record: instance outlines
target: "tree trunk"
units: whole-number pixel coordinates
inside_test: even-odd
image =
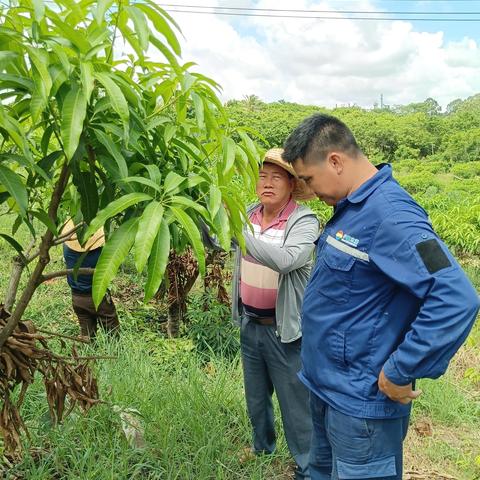
[[[21,276],[23,271],[25,267],[24,263],[19,257],[15,257],[12,264],[11,273],[7,290],[5,298],[5,302],[4,307],[6,311],[11,312],[15,302],[16,297]]]
[[[42,237],[39,249],[39,257],[37,263],[17,304],[15,309],[4,327],[0,332],[0,349],[2,348],[7,339],[13,332],[15,328],[20,321],[34,293],[41,281],[43,271],[50,260],[49,251],[54,242],[53,233],[48,229]],[[57,223],[57,214],[59,205],[67,184],[70,172],[66,161],[65,161],[58,180],[54,188],[49,206],[48,215],[55,224]]]

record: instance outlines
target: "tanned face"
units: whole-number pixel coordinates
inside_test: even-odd
[[[293,166],[299,178],[303,179],[318,198],[328,205],[333,206],[346,196],[346,191],[344,165],[345,160],[342,155],[333,152],[324,159],[306,158],[305,160],[300,158],[295,161]]]
[[[270,163],[264,163],[259,172],[259,178],[256,187],[256,191],[258,198],[262,205],[273,208],[279,208],[288,201],[292,193],[294,186],[294,180],[289,175],[286,170],[277,165]]]

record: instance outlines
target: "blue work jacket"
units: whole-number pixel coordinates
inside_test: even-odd
[[[377,380],[382,367],[388,379],[399,386],[423,377],[436,378],[444,373],[452,357],[466,338],[474,323],[479,307],[479,297],[460,266],[434,231],[426,213],[394,179],[389,165],[380,165],[376,174],[348,197],[338,203],[332,217],[318,241],[316,263],[305,292],[302,314],[303,343],[301,380],[318,396],[334,408],[348,415],[364,418],[392,418],[408,415],[411,407],[392,401],[379,391]]]

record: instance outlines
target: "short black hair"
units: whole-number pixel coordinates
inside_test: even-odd
[[[362,153],[351,130],[339,119],[330,115],[320,113],[310,116],[302,121],[289,136],[285,142],[282,157],[286,162],[293,163],[300,157],[303,161],[310,152],[315,151],[317,157],[323,160],[331,150],[338,150],[350,154],[355,157]]]

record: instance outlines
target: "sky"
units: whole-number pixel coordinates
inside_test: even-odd
[[[457,98],[463,99],[480,92],[480,0],[436,0],[432,1],[394,0],[170,0],[171,4],[186,5],[241,7],[270,9],[375,11],[382,12],[433,12],[429,15],[415,14],[415,18],[477,18],[476,22],[446,22],[399,20],[393,18],[414,18],[407,14],[391,14],[388,21],[334,20],[254,17],[198,14],[172,12],[174,8],[159,2],[175,19],[183,32],[182,45],[182,60],[196,62],[198,71],[212,77],[222,85],[222,100],[241,99],[247,95],[256,95],[267,102],[281,100],[330,107],[338,105],[357,105],[368,108],[380,103],[381,95],[385,105],[397,105],[423,101],[432,96],[445,108],[448,103]],[[460,12],[478,12],[477,15],[460,15]],[[335,16],[347,16],[343,12]]]

